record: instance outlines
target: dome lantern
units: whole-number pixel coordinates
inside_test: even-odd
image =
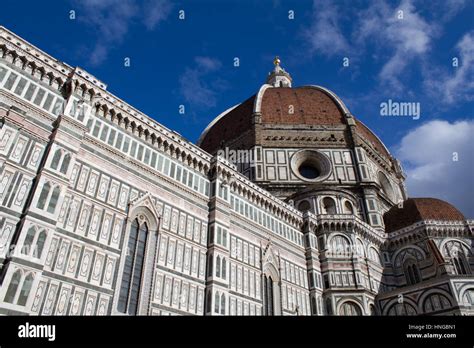
[[[266,83],[271,85],[274,87],[291,87],[292,81],[290,74],[285,71],[280,65],[281,61],[279,57],[277,56],[276,56],[273,62],[275,66],[272,72],[270,72],[268,77]]]

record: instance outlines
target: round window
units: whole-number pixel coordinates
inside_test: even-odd
[[[303,163],[298,169],[300,174],[304,177],[308,179],[316,179],[320,174],[318,169],[314,166],[310,164]]]
[[[293,155],[291,161],[291,168],[294,174],[300,179],[304,181],[317,182],[325,180],[331,173],[331,165],[329,160],[326,155],[318,151],[314,150],[300,150]]]

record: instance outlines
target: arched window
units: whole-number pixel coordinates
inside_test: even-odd
[[[221,265],[220,256],[217,256],[216,261],[216,277],[219,277],[220,279],[221,273]]]
[[[148,233],[148,228],[145,222],[140,226],[137,219],[132,222],[128,244],[127,255],[125,261],[122,280],[119,297],[118,310],[123,313],[127,313],[135,316],[138,312],[139,297],[142,279],[145,252]]]
[[[458,250],[454,255],[452,259],[455,267],[456,274],[461,275],[465,275],[470,274],[469,266],[466,257],[462,251]]]
[[[408,259],[404,264],[404,271],[406,279],[408,285],[412,285],[420,282],[421,280],[421,276],[418,267],[416,263],[417,262],[412,259]]]
[[[465,304],[469,305],[474,306],[474,289],[470,289],[466,290],[462,298],[462,302]]]
[[[12,276],[5,296],[4,301],[12,304],[15,298],[22,275],[20,270],[16,270]]]
[[[323,214],[328,214],[332,215],[336,214],[336,208],[334,199],[333,199],[329,197],[325,197],[322,202],[322,210]]]
[[[302,212],[306,212],[306,211],[310,210],[311,206],[309,202],[305,200],[301,201],[298,205],[298,210]]]
[[[56,186],[54,189],[50,199],[47,211],[52,214],[55,212],[57,203],[59,198],[60,192],[61,190],[59,186]]]
[[[56,152],[55,152],[51,162],[51,168],[55,170],[57,169],[62,155],[62,151],[59,149],[57,149]]]
[[[222,237],[223,242],[222,245],[227,246],[227,231],[223,230],[223,239]]]
[[[451,307],[451,304],[449,300],[445,295],[436,293],[434,293],[430,295],[425,299],[423,309],[424,307],[424,312],[427,313],[442,310],[447,309]]]
[[[317,314],[317,308],[316,299],[315,297],[311,297],[311,308],[312,314]]]
[[[40,232],[36,243],[35,255],[34,256],[38,258],[41,258],[45,243],[46,239],[46,233],[44,230]]]
[[[43,186],[40,196],[37,203],[37,208],[42,209],[44,209],[46,202],[47,199],[51,188],[51,184],[48,182],[46,182]]]
[[[379,254],[377,250],[373,247],[369,247],[368,251],[368,255],[369,259],[378,264],[381,264],[381,259]]]
[[[273,281],[271,277],[266,275],[264,275],[264,295],[265,311],[265,315],[270,316],[270,315],[274,315],[274,290]]]
[[[217,227],[216,239],[216,243],[222,245],[222,229],[219,227]]]
[[[354,211],[353,208],[352,204],[348,201],[346,200],[344,203],[344,214],[353,214]]]
[[[64,174],[66,174],[70,163],[71,157],[69,153],[65,155],[61,165],[60,172]]]
[[[360,307],[356,304],[350,301],[346,301],[348,302],[344,302],[340,307],[339,311],[339,315],[348,316],[358,316],[362,315],[362,313]]]
[[[411,305],[405,302],[403,303],[397,303],[391,306],[387,313],[390,316],[412,316],[417,314],[415,308]]]
[[[224,258],[222,258],[222,268],[221,266],[222,270],[221,269],[222,278],[225,279],[226,277],[226,259]]]
[[[220,296],[219,292],[216,292],[214,298],[214,311],[215,313],[219,313],[220,301]]]
[[[221,296],[221,305],[220,312],[223,316],[225,314],[225,310],[226,302],[225,296],[223,293]]]
[[[46,239],[47,234],[45,230],[41,230],[38,234],[38,230],[32,225],[28,230],[24,240],[23,245],[21,251],[22,254],[30,256],[37,258],[41,258],[42,253]],[[33,248],[33,243],[35,244]]]
[[[17,303],[18,305],[25,306],[32,286],[33,280],[33,275],[30,273],[25,279],[22,286],[18,299]]]
[[[336,235],[331,238],[331,250],[330,250],[333,256],[340,257],[347,257],[350,253],[351,249],[349,240],[345,237],[341,235]]]
[[[443,255],[449,260],[450,260],[453,266],[453,271],[458,275],[466,275],[471,274],[468,258],[466,255],[470,255],[469,247],[462,243],[458,240],[451,240],[446,243],[442,249]]]
[[[208,276],[212,276],[213,268],[213,258],[211,254],[208,259]]]
[[[34,238],[36,233],[36,230],[33,226],[29,228],[23,244],[23,248],[21,250],[22,254],[27,255],[28,255],[31,253],[31,249]]]

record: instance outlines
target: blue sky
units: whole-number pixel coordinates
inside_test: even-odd
[[[392,153],[401,160],[408,175],[407,185],[411,196],[432,196],[445,199],[457,205],[467,216],[474,217],[474,145],[473,141],[474,59],[474,2],[461,0],[441,1],[306,1],[262,0],[219,1],[115,0],[26,1],[2,0],[0,23],[56,58],[74,66],[80,66],[106,83],[110,91],[163,124],[195,142],[206,125],[222,111],[256,93],[271,69],[273,56],[280,55],[283,67],[293,76],[293,85],[317,84],[329,88],[341,97],[354,115],[368,125],[384,142]],[[420,103],[421,114],[418,120],[408,117],[384,117],[380,115],[380,104],[389,100]],[[123,66],[125,57],[130,58],[130,67]],[[179,114],[179,105],[185,105],[185,114]],[[349,59],[349,66],[343,66],[344,57]],[[234,58],[239,58],[239,67],[234,66]],[[453,67],[453,58],[457,58],[458,65]],[[75,19],[70,18],[71,11],[75,11]],[[186,17],[179,19],[181,9]]]

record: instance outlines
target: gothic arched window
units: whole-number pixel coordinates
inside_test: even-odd
[[[221,265],[221,277],[224,279],[226,279],[226,259],[224,258],[222,258]]]
[[[423,304],[424,312],[426,313],[447,309],[451,307],[451,303],[448,298],[444,295],[439,293],[434,293],[430,295],[424,300],[424,306]]]
[[[46,240],[47,235],[45,230],[38,231],[33,225],[28,230],[24,240],[23,245],[21,251],[22,254],[34,257],[40,259],[43,251]],[[36,245],[33,247],[33,243]]]
[[[311,297],[311,310],[313,315],[317,315],[318,313],[317,306],[317,302],[315,297]]]
[[[350,244],[349,240],[345,237],[341,235],[336,235],[331,238],[331,245],[330,243],[332,255],[336,257],[346,257],[350,254],[351,250]]]
[[[339,315],[346,316],[358,316],[362,315],[362,313],[360,307],[356,304],[350,301],[347,301],[342,304],[339,310]]]
[[[266,275],[264,275],[264,291],[265,311],[265,315],[274,315],[274,290],[273,281],[271,277]]]
[[[456,273],[459,275],[465,275],[470,274],[468,263],[466,257],[463,252],[458,250],[454,255],[452,259],[454,264]]]
[[[18,305],[25,306],[32,286],[33,280],[33,276],[30,272],[26,277],[23,283],[17,302]]]
[[[25,306],[29,296],[34,278],[33,274],[29,273],[25,278],[23,274],[20,270],[16,270],[13,274],[10,281],[4,300],[5,302],[12,303],[16,302],[16,304],[21,306]]]
[[[16,270],[12,276],[5,296],[4,301],[9,303],[13,303],[15,297],[21,280],[22,275],[20,270]]]
[[[221,296],[221,305],[220,312],[223,316],[225,314],[225,310],[226,302],[225,296],[223,293]]]
[[[70,154],[66,154],[64,157],[63,161],[61,165],[60,172],[64,174],[66,174],[70,163],[71,158]]]
[[[454,273],[458,275],[467,275],[471,274],[471,272],[469,264],[470,248],[458,240],[451,240],[446,243],[442,249],[443,255],[447,259],[452,263]]]
[[[49,213],[54,214],[59,197],[60,196],[60,192],[61,190],[59,186],[56,186],[53,191],[51,196],[47,210]]]
[[[22,253],[23,254],[28,255],[31,253],[31,249],[32,245],[36,232],[35,228],[33,226],[29,228],[23,244],[23,248],[21,249]]]
[[[52,159],[51,164],[51,168],[55,170],[57,169],[62,155],[62,151],[59,149],[57,149]]]
[[[135,219],[132,223],[129,237],[126,257],[124,267],[118,303],[118,310],[123,313],[127,313],[135,316],[138,312],[139,297],[142,280],[142,277],[148,230],[146,223],[139,225],[138,220]]]
[[[411,260],[407,260],[404,264],[404,271],[406,279],[408,285],[412,285],[420,282],[421,281],[421,277],[420,272],[416,263],[413,259],[409,259]]]
[[[215,313],[219,313],[220,303],[220,293],[218,292],[216,292],[214,298],[214,311]]]
[[[45,204],[49,194],[51,187],[50,183],[48,182],[47,181],[44,185],[40,194],[40,196],[37,203],[37,208],[42,209],[44,209]]]
[[[417,312],[415,308],[411,305],[407,303],[397,303],[393,305],[392,305],[388,311],[388,313],[387,311],[388,316],[412,316],[417,314]]]
[[[221,277],[221,261],[220,256],[217,256],[216,261],[216,277]]]
[[[38,258],[41,258],[45,243],[46,239],[46,233],[45,231],[41,231],[39,234],[36,244],[36,247],[34,256]]]

